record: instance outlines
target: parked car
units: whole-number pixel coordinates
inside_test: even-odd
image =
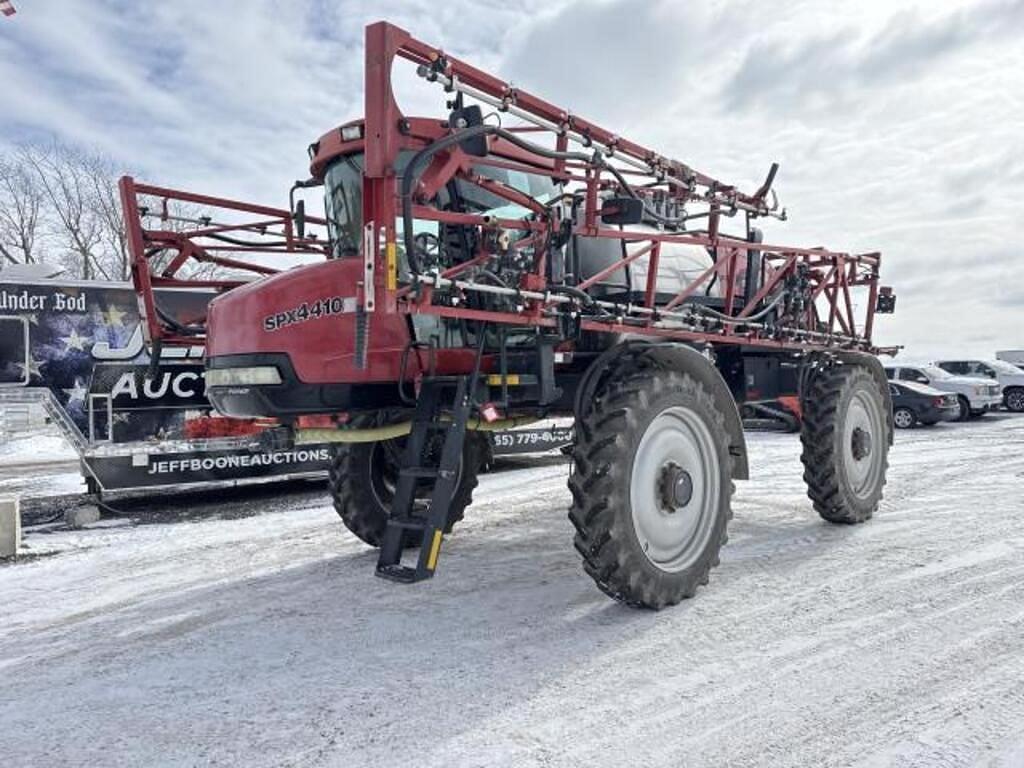
[[[965,421],[972,416],[979,416],[991,410],[998,408],[1002,401],[1001,387],[987,379],[956,376],[936,366],[925,365],[923,366],[888,366],[884,369],[889,380],[908,381],[925,385],[957,396],[959,407],[958,420]]]
[[[937,361],[935,365],[955,375],[964,375],[997,381],[1002,389],[1003,405],[1009,410],[1016,412],[1024,412],[1024,370],[1009,362],[997,360],[951,360]]]
[[[897,428],[904,429],[920,424],[929,426],[941,421],[956,421],[960,415],[960,406],[956,395],[939,390],[929,386],[908,381],[894,381],[889,384],[893,405],[893,420]]]
[[[1004,350],[996,352],[996,359],[1013,365],[1024,370],[1024,350]]]

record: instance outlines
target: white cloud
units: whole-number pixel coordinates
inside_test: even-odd
[[[932,2],[913,0],[769,4],[749,0],[704,4],[630,0],[578,2],[358,1],[141,3],[56,0],[48,3],[21,3],[18,15],[0,25],[0,143],[49,132],[100,148],[150,181],[273,203],[283,202],[289,182],[306,174],[305,146],[326,130],[362,112],[362,30],[366,23],[385,17],[424,39],[642,142],[727,179],[758,180],[773,159],[783,163],[778,183],[793,220],[769,228],[770,240],[884,252],[884,275],[900,295],[897,315],[879,322],[880,341],[907,344],[915,355],[990,351],[1024,344],[1024,298],[1019,290],[1021,250],[1016,237],[1024,185],[1024,51],[1015,43],[1024,29],[1024,3],[1019,0]],[[402,100],[409,111],[441,113],[441,97],[423,93]]]

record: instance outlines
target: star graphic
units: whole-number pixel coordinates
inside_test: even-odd
[[[74,388],[66,388],[62,390],[68,395],[68,403],[79,401],[83,402],[88,391],[79,378],[75,377]]]
[[[72,329],[71,334],[68,336],[62,337],[61,340],[69,350],[74,349],[81,351],[85,349],[86,338],[79,335],[76,329]]]
[[[106,310],[101,312],[107,324],[113,326],[113,325],[124,326],[123,319],[126,313],[119,309],[118,307],[111,305]]]

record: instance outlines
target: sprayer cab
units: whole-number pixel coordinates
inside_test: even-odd
[[[323,185],[329,252],[325,263],[296,267],[237,288],[212,301],[207,320],[207,389],[219,411],[236,416],[291,418],[298,415],[386,409],[403,406],[401,388],[430,372],[443,375],[469,372],[480,340],[480,324],[467,319],[425,314],[374,311],[377,234],[365,215],[365,123],[357,120],[328,133],[310,147],[311,182]],[[415,273],[431,270],[436,274],[477,259],[483,253],[512,252],[511,234],[497,225],[504,219],[536,223],[537,209],[562,195],[562,186],[545,163],[511,169],[506,165],[523,155],[515,147],[495,145],[473,164],[458,156],[444,159],[464,171],[461,176],[419,183],[417,196],[439,209],[495,222],[482,235],[469,227],[413,217],[411,237],[416,254]],[[406,120],[393,173],[399,177],[424,148],[451,132],[448,122],[422,119]],[[413,272],[401,217],[393,223],[396,241],[380,243],[389,287],[408,282]],[[492,368],[491,351],[498,347],[497,337],[487,342],[483,370]],[[536,246],[525,244],[516,259],[532,259]],[[499,267],[488,273],[496,285],[503,283]],[[520,329],[521,342],[533,336],[533,331]],[[516,328],[504,332],[506,339],[517,336]],[[504,302],[509,310],[519,311],[514,302]],[[493,193],[499,187],[506,196]]]

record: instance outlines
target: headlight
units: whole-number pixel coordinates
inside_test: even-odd
[[[281,376],[277,368],[273,366],[254,366],[252,367],[243,367],[208,369],[205,373],[205,379],[207,387],[226,386],[276,385],[282,382]]]
[[[362,133],[363,127],[361,123],[359,124],[343,126],[340,130],[342,141],[347,142],[354,141],[362,138]]]

